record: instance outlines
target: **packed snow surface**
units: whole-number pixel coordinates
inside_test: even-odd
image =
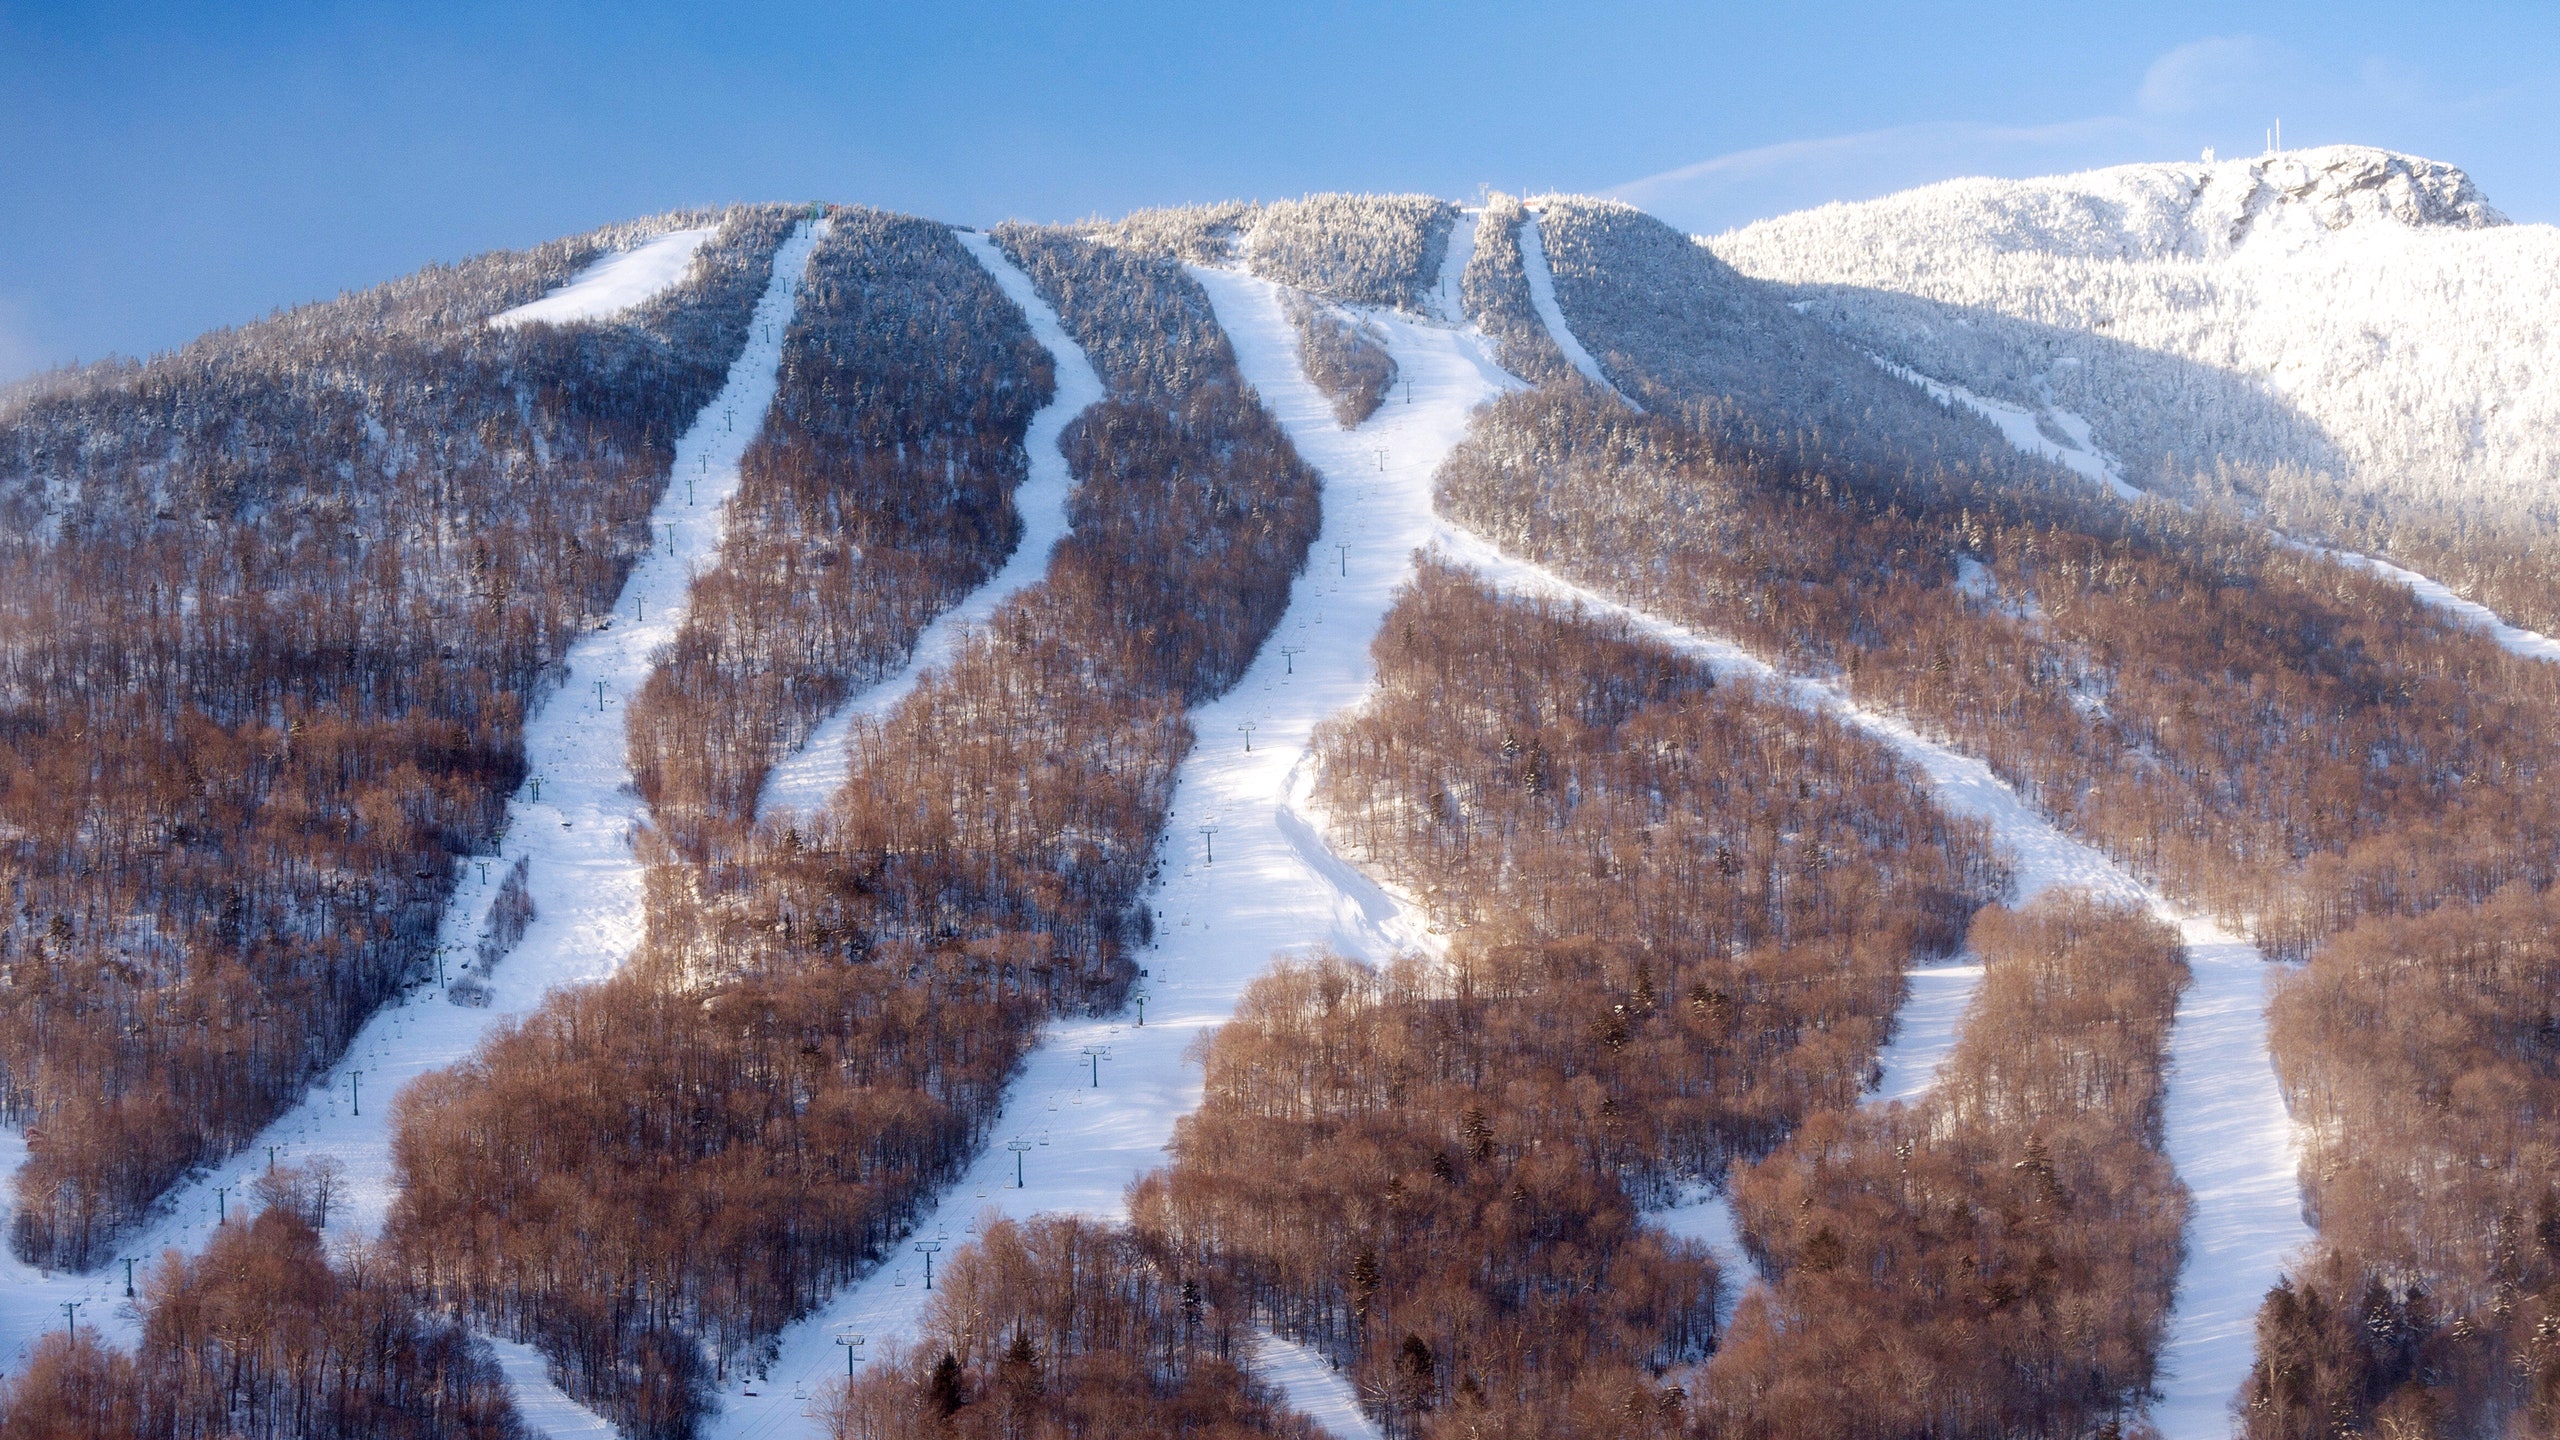
[[[906,662],[889,677],[853,695],[813,731],[802,747],[771,770],[758,802],[759,815],[813,811],[824,805],[850,774],[849,740],[857,722],[885,716],[914,689],[924,673],[949,662],[972,631],[985,624],[1011,597],[1045,575],[1052,551],[1069,529],[1068,502],[1073,483],[1059,440],[1068,424],[1104,395],[1104,386],[1083,351],[1068,337],[1059,318],[1029,279],[982,233],[961,231],[954,234],[1027,316],[1035,336],[1053,358],[1057,388],[1052,400],[1033,417],[1024,436],[1029,471],[1013,497],[1024,530],[1013,553],[992,577],[926,628]]]
[[[1266,1330],[1257,1336],[1251,1367],[1258,1377],[1278,1388],[1292,1407],[1339,1440],[1382,1440],[1382,1433],[1361,1407],[1357,1388],[1321,1353]]]
[[[549,1378],[545,1359],[534,1346],[485,1335],[505,1376],[520,1417],[534,1434],[553,1440],[616,1440],[617,1433],[611,1424],[558,1389]]]
[[[498,314],[490,320],[491,325],[514,326],[537,322],[565,324],[610,318],[634,308],[675,286],[687,275],[697,251],[716,234],[714,227],[677,230],[654,238],[630,250],[610,254],[590,263],[566,284],[535,301]]]
[[[1544,255],[1537,214],[1531,211],[1523,221],[1518,232],[1518,244],[1532,302],[1552,340],[1577,371],[1599,388],[1617,397],[1640,412],[1642,407],[1618,391],[1572,330],[1561,311],[1555,291],[1552,273]],[[1472,231],[1470,226],[1470,252],[1472,248]]]
[[[724,386],[678,442],[673,471],[650,519],[655,545],[632,570],[612,615],[570,647],[562,687],[539,699],[525,727],[531,778],[511,802],[498,854],[468,861],[440,925],[439,954],[446,979],[456,979],[488,926],[489,910],[509,869],[523,859],[537,914],[520,942],[485,978],[488,1005],[458,1005],[436,984],[419,985],[377,1013],[308,1096],[233,1157],[174,1189],[126,1253],[149,1261],[168,1249],[200,1251],[221,1216],[248,1213],[253,1183],[271,1161],[289,1166],[327,1155],[344,1167],[344,1186],[326,1226],[333,1241],[377,1235],[392,1201],[389,1122],[393,1097],[409,1080],[464,1060],[496,1028],[531,1011],[555,988],[604,978],[631,953],[642,931],[642,874],[629,837],[647,818],[629,782],[623,705],[651,673],[653,653],[672,639],[683,618],[689,580],[718,550],[724,503],[737,487],[739,460],[759,431],[776,392],[781,350],[809,254],[829,222],[801,225],[775,254],[772,278]],[[38,1276],[11,1261],[0,1267],[0,1361],[13,1369],[30,1341],[63,1320],[62,1301],[83,1301],[79,1319],[128,1345],[138,1334],[118,1263],[89,1275]]]
[[[1912,1102],[1923,1098],[1934,1085],[1938,1070],[1955,1047],[1965,1014],[1984,974],[1984,966],[1966,956],[1948,964],[1919,967],[1906,971],[1906,998],[1896,1017],[1895,1034],[1879,1055],[1880,1078],[1869,1096],[1872,1103]]]

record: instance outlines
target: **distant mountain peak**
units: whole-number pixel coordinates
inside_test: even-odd
[[[2134,167],[2095,173],[2101,176],[2153,168],[2187,171],[2192,177],[2190,224],[2194,245],[2186,253],[2228,253],[2271,240],[2288,250],[2329,233],[2390,223],[2412,228],[2478,229],[2507,224],[2464,171],[2449,164],[2372,147],[2337,145],[2192,166]]]
[[[1959,234],[1993,249],[2130,261],[2291,254],[2343,232],[2483,229],[2508,224],[2464,171],[2449,164],[2369,146],[2338,145],[2219,160],[2143,163],[2033,179],[1957,179],[1840,209],[1866,212],[1902,243],[1937,244]],[[1789,227],[1797,216],[1761,225]]]

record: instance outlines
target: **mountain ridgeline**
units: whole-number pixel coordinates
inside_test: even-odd
[[[2224,1335],[2214,1434],[2560,1436],[2560,900],[2560,667],[2328,546],[2386,556],[2522,624],[2560,622],[2551,533],[2560,415],[2522,362],[2560,321],[2553,231],[2509,223],[2451,166],[2345,147],[2024,182],[1964,181],[1697,239],[1607,199],[1326,194],[986,232],[847,205],[687,210],[466,262],[0,394],[0,1113],[24,1145],[8,1190],[0,1434],[508,1437],[531,1433],[501,1349],[632,1440],[694,1440],[779,1383],[812,1437],[1318,1436],[1325,1404],[1405,1437],[2129,1436],[2166,1422],[2198,1254],[2223,1197],[2189,1189],[2170,1140],[2179,1087],[2280,1084],[2313,1243]],[[636,693],[589,706],[620,747],[600,782],[635,798],[628,953],[513,1009],[263,1177],[66,1336],[58,1322],[218,1167],[258,1150],[387,1005],[487,1005],[507,946],[440,975],[467,869],[525,823],[529,728],[559,702],[570,645],[615,623],[688,432],[735,368],[774,367],[717,530]],[[1046,1037],[1141,1021],[1161,925],[1155,896],[1191,853],[1170,822],[1190,786],[1290,815],[1300,845],[1367,887],[1334,910],[1395,908],[1428,943],[1388,957],[1329,942],[1242,956],[1253,979],[1181,1015],[1185,1067],[1134,1087],[1170,1131],[1073,1208],[985,1217],[891,1310],[859,1375],[784,1373],[810,1326],[834,1326],[1014,1124]],[[1478,381],[1409,489],[1440,537],[1416,555],[1353,555],[1371,523],[1332,437],[1388,476],[1387,426],[1434,414],[1448,345]],[[2262,1046],[2224,1075],[2171,1061],[2207,922],[2269,957]],[[2021,835],[1964,808],[1943,754],[2164,901],[2027,885]],[[1362,688],[1277,762],[1219,707],[1300,682],[1308,645],[1356,658]],[[1916,1099],[1873,1091],[1915,1033],[1914,968],[1979,978]],[[926,637],[1020,552],[1046,564],[941,650]],[[765,804],[777,769],[841,743],[823,803]],[[1356,563],[1399,566],[1374,631],[1332,602]],[[513,933],[581,880],[528,865],[508,881]],[[594,280],[649,244],[687,259],[646,295]],[[1063,527],[1027,501],[1036,467],[1064,463]],[[797,285],[792,322],[752,345],[758,297]],[[366,1216],[329,1144],[371,1147]],[[1281,396],[1255,366],[1278,344],[1306,385]]]

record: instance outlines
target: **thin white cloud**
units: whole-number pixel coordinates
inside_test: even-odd
[[[2288,56],[2277,46],[2257,36],[2237,35],[2201,39],[2176,46],[2153,61],[2135,95],[2136,103],[2145,114],[2164,116],[2181,116],[2221,108],[2264,92],[2287,67]]]
[[[2106,137],[2125,129],[2125,122],[2109,116],[2042,127],[2004,127],[1965,122],[1924,122],[1838,136],[1793,140],[1729,153],[1615,186],[1609,193],[1632,201],[1639,194],[1705,182],[1754,178],[1806,168],[1864,163],[1876,156],[1945,153],[1992,147],[2060,147]]]
[[[2330,74],[2279,42],[2236,33],[2188,41],[2158,54],[2116,111],[2042,126],[2005,126],[1968,122],[1924,122],[1844,135],[1796,140],[1736,151],[1619,184],[1606,191],[1695,233],[1714,233],[1774,215],[1836,201],[1858,201],[1967,175],[2024,178],[2194,155],[2207,145],[2235,154],[2254,150],[2275,119],[2293,114],[2306,121],[2286,137],[2295,145],[2355,140],[2373,144],[2412,118],[2466,114],[2501,104],[2505,96],[2438,94],[2423,75],[2387,58],[2368,59],[2353,73]]]
[[[1616,185],[1605,192],[1692,231],[1713,232],[1763,217],[1830,201],[1867,199],[1924,184],[1968,175],[2045,173],[2142,157],[2152,140],[2144,124],[2121,117],[2103,116],[2043,126],[2001,126],[1967,122],[1927,122],[1844,135],[1791,141],[1734,152]]]

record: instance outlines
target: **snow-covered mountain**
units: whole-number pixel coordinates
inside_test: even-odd
[[[2560,392],[2540,379],[2537,360],[2560,338],[2560,229],[2508,223],[2460,169],[2370,147],[2338,146],[2234,160],[2135,165],[2039,180],[1957,180],[1858,204],[1835,204],[1762,222],[1703,242],[1740,271],[1786,286],[1798,307],[1880,357],[2028,408],[2083,414],[2140,484],[2183,486],[2220,470],[2243,493],[2266,493],[2291,517],[2312,524],[2440,506],[2489,520],[2547,517],[2560,476]]]

